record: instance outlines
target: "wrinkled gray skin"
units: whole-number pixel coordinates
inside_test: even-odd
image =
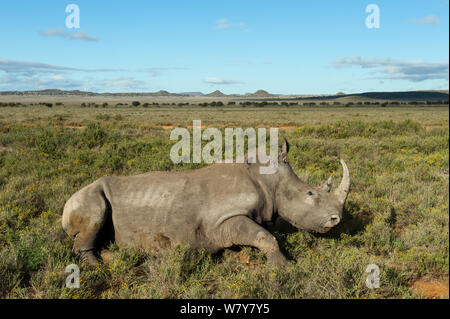
[[[75,238],[73,249],[75,253],[81,254],[82,260],[96,265],[101,238],[108,237],[116,242],[119,247],[133,247],[147,249],[157,246],[171,246],[181,243],[187,244],[194,248],[203,248],[211,252],[237,245],[256,247],[266,254],[268,262],[278,265],[286,264],[286,259],[280,251],[276,239],[262,226],[273,221],[277,214],[297,228],[322,233],[326,232],[339,223],[342,218],[343,207],[349,190],[349,176],[347,167],[342,160],[343,178],[338,188],[331,193],[331,178],[319,189],[313,188],[300,180],[286,161],[289,146],[286,140],[280,153],[278,170],[275,174],[263,175],[259,173],[260,164],[216,164],[199,169],[182,172],[152,172],[140,175],[124,177],[103,177],[74,194],[65,205],[62,220],[63,230]]]

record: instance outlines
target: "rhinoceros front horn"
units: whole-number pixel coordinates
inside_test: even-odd
[[[350,178],[348,168],[345,162],[341,159],[340,162],[343,168],[343,175],[342,180],[339,186],[334,192],[340,203],[344,204],[348,194],[350,186]]]

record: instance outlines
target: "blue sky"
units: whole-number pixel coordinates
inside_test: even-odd
[[[136,92],[166,90],[173,92],[201,91],[205,93],[217,90],[227,93],[245,93],[263,89],[272,93],[289,94],[326,94],[340,92],[395,91],[433,89],[448,89],[448,66],[449,44],[448,0],[344,1],[267,1],[263,0],[219,1],[120,1],[55,1],[3,1],[0,5],[0,90],[75,89],[102,92]],[[66,6],[72,3],[78,5],[80,12],[80,29],[66,28]],[[365,23],[367,4],[375,4],[379,7],[380,27],[368,29]]]

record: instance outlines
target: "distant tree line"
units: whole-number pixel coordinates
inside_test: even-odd
[[[240,102],[232,101],[227,102],[226,106],[257,107],[275,106],[292,107],[298,106],[301,107],[317,107],[340,106],[346,107],[359,106],[381,106],[379,107],[406,105],[449,105],[449,100],[438,100],[436,101],[366,101],[350,102],[328,101],[319,101],[315,102],[311,101],[256,101],[244,101]],[[192,105],[197,105],[203,107],[221,107],[225,106],[225,103],[221,101],[214,101],[195,104],[190,104],[189,102],[167,103],[148,102],[142,103],[139,101],[132,101],[129,103],[118,103],[114,105],[111,105],[106,102],[102,103],[88,102],[81,103],[80,106],[84,108],[106,108],[111,106],[120,107],[128,107],[133,108],[142,107],[144,108],[166,106],[175,106],[182,107]],[[33,103],[11,102],[0,102],[0,107],[15,107],[38,106],[45,106],[49,108],[53,107],[53,103],[47,102]],[[63,102],[56,102],[55,106],[63,106]]]
[[[45,106],[50,108],[53,107],[53,103],[46,102],[34,103],[30,103],[26,104],[19,102],[0,102],[0,107],[20,107],[35,106],[33,105],[40,106]],[[64,104],[59,102],[55,104],[59,106],[61,105],[65,105]]]

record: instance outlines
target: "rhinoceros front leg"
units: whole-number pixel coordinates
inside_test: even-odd
[[[81,262],[94,266],[99,264],[99,260],[94,253],[95,248],[94,247],[94,243],[96,236],[96,232],[90,233],[86,231],[84,232],[80,232],[76,237],[74,242],[73,251],[80,254],[80,258]]]
[[[267,262],[279,266],[287,264],[287,261],[285,257],[281,252],[277,241],[273,235],[261,226],[246,216],[236,216],[225,221],[222,225],[222,230],[220,233],[222,237],[221,240],[225,247],[226,248],[234,245],[249,246],[255,247],[262,251],[266,256]]]

